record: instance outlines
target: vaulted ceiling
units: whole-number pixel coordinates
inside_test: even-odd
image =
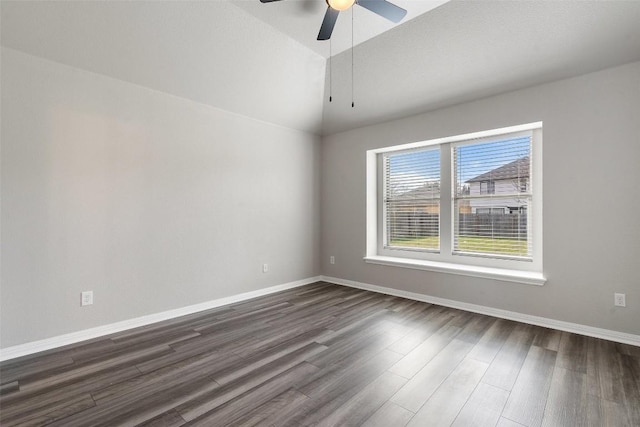
[[[329,61],[327,43],[315,41],[325,7],[323,0],[289,0],[268,4],[253,0],[205,1],[129,2],[1,1],[1,45],[41,57],[189,99],[221,109],[303,131],[328,134],[422,112],[478,98],[640,60],[640,1],[448,1],[399,0],[395,2],[410,11],[406,21],[393,26],[366,10],[354,10],[353,29],[355,49],[351,50],[351,11],[340,16],[332,42],[332,56]]]

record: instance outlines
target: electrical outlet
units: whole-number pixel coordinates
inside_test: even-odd
[[[626,307],[626,295],[622,293],[614,293],[614,304],[615,306]]]
[[[334,256],[330,256],[330,264],[335,264],[335,258]]]
[[[84,291],[82,292],[81,293],[81,306],[93,305],[93,291]]]
[[[267,273],[269,271],[269,267],[267,263],[264,263],[262,269],[263,273]]]

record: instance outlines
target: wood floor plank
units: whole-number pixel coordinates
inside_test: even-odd
[[[10,382],[3,383],[5,384],[0,385],[0,395],[6,395],[15,392],[19,391],[19,383],[17,380]]]
[[[616,349],[619,353],[634,357],[640,359],[640,347],[621,343],[614,343],[614,345]]]
[[[74,344],[48,350],[37,353],[31,354],[0,362],[0,378],[1,378],[13,369],[17,369],[24,370],[33,365],[47,365],[55,362],[60,359],[69,359],[71,353],[75,347],[82,344]],[[87,340],[87,342],[97,341],[97,339],[92,340]]]
[[[486,332],[495,322],[496,318],[491,317],[474,313],[469,319],[468,321],[460,325],[461,330],[459,335],[456,336],[457,339],[475,344],[484,336]],[[455,321],[451,323],[455,326]]]
[[[542,426],[552,426],[587,425],[588,404],[587,385],[586,374],[564,368],[556,367],[553,375],[546,406],[542,422]]]
[[[147,421],[141,423],[136,427],[179,427],[185,424],[186,422],[175,410],[171,410],[167,412],[159,415]]]
[[[261,367],[260,371],[254,371],[250,372],[246,375],[224,385],[219,388],[180,405],[175,408],[185,420],[193,420],[261,384],[297,365],[305,361],[309,356],[325,350],[326,347],[316,343],[312,343],[294,351],[272,362]]]
[[[472,393],[476,388],[489,365],[486,363],[467,358],[462,361],[445,381],[438,388],[417,412],[408,425],[410,427],[420,427],[428,425],[448,426],[452,424]]]
[[[393,351],[406,355],[417,347],[448,323],[450,322],[453,317],[447,310],[437,309],[431,306],[429,311],[425,311],[425,317],[421,322],[415,321],[408,324],[411,328],[404,337],[394,344]],[[394,320],[395,318],[392,314]]]
[[[562,335],[562,331],[547,328],[539,327],[535,327],[535,337],[531,345],[558,352]]]
[[[589,393],[609,401],[624,403],[625,397],[624,382],[623,378],[625,374],[619,354],[616,350],[616,345],[612,342],[594,338],[588,341],[587,366],[587,377]]]
[[[96,406],[87,410],[80,412],[51,424],[52,427],[91,427],[134,426],[151,420],[187,402],[198,398],[211,392],[220,386],[208,377],[201,377],[190,382],[174,384],[170,387],[164,388],[155,388],[154,392],[133,396],[127,395],[114,399],[105,404]]]
[[[315,305],[313,310],[310,310],[308,306],[291,305],[286,308],[277,311],[286,315],[281,322],[297,322],[301,323],[308,319],[310,323],[314,319],[328,319],[335,320],[337,316],[343,314],[345,310],[342,308],[337,306],[337,302],[341,301],[344,299],[340,297],[336,297],[329,299]]]
[[[557,366],[561,368],[574,370],[581,373],[587,373],[587,349],[589,338],[582,336],[566,332],[563,331],[558,352]]]
[[[331,335],[332,331],[327,330],[325,326],[332,319],[324,318],[315,318],[308,322],[302,322],[298,323],[294,322],[275,326],[275,325],[266,332],[261,334],[241,345],[233,347],[233,353],[245,358],[277,346],[285,342],[296,339],[302,335],[311,333],[314,334],[314,340],[319,341]]]
[[[392,402],[388,401],[372,415],[372,416],[363,423],[363,427],[386,427],[390,426],[401,427],[406,426],[414,415],[414,413]]]
[[[329,346],[333,346],[346,340],[350,340],[354,339],[354,336],[368,333],[371,331],[380,330],[380,323],[384,322],[388,315],[387,311],[381,310],[374,313],[365,315],[355,320],[349,324],[338,329],[334,328],[332,329],[330,324],[325,327],[333,332],[331,335],[322,340],[318,342]]]
[[[348,400],[320,422],[317,426],[330,427],[340,425],[360,425],[366,420],[376,411],[394,394],[406,383],[406,379],[387,371],[380,376]]]
[[[256,322],[256,324],[265,324],[268,322],[283,318],[287,315],[276,310],[270,310],[258,314],[246,313],[242,315],[238,315],[209,322],[194,328],[194,331],[202,334],[215,333],[225,330],[235,330],[240,327],[244,326],[250,322]]]
[[[497,319],[478,342],[476,346],[472,350],[469,355],[469,357],[482,362],[491,363],[496,355],[500,350],[518,323],[503,319]]]
[[[89,394],[83,394],[66,399],[60,400],[54,405],[45,406],[38,409],[34,409],[30,408],[23,412],[17,414],[12,417],[0,417],[1,425],[6,427],[30,425],[41,425],[48,424],[57,420],[65,418],[89,408],[95,407],[95,403]]]
[[[245,415],[235,421],[235,425],[246,427],[265,426],[277,426],[280,419],[287,418],[290,413],[296,410],[306,402],[310,398],[294,389],[289,389],[265,403],[250,411]]]
[[[387,350],[383,350],[363,363],[350,363],[342,368],[336,369],[332,366],[325,368],[310,378],[310,382],[298,388],[302,393],[311,397],[304,405],[287,417],[280,419],[279,426],[314,425],[322,421],[354,396],[374,379],[386,371],[391,365],[397,361],[400,355]]]
[[[90,362],[91,360],[104,358],[106,354],[107,358],[112,357],[117,349],[121,349],[121,346],[118,346],[111,338],[113,337],[106,337],[103,339],[95,341],[89,340],[89,342],[78,344],[77,347],[72,347],[63,351],[67,356],[73,359],[74,363],[79,363]]]
[[[441,351],[421,370],[408,381],[406,385],[397,392],[390,400],[395,403],[413,412],[417,412],[422,406],[445,380],[456,368],[473,346],[472,344],[454,339]]]
[[[352,334],[348,337],[343,337],[339,340],[331,341],[320,341],[329,348],[325,351],[309,359],[309,362],[319,367],[326,367],[340,362],[346,360],[351,360],[357,358],[367,357],[367,354],[374,354],[391,345],[401,337],[386,327],[389,325],[380,324],[370,328],[357,334]]]
[[[355,321],[359,320],[368,315],[380,313],[387,314],[388,312],[385,307],[386,303],[383,301],[375,300],[371,302],[359,304],[350,309],[348,314],[343,314],[335,317],[337,318],[327,325],[328,329],[337,330],[349,325]],[[357,310],[352,312],[351,310]]]
[[[505,407],[502,415],[509,419],[531,427],[541,425],[547,400],[557,356],[557,352],[535,346],[531,346]]]
[[[70,399],[79,395],[83,395],[110,385],[117,384],[123,381],[139,376],[140,372],[134,367],[121,367],[121,368],[110,370],[66,384],[62,387],[55,386],[7,396],[7,398],[1,402],[0,418],[17,414],[25,414],[46,407],[51,407],[58,404],[61,400]]]
[[[43,352],[0,363],[0,425],[77,427],[219,425],[256,426],[358,425],[375,426],[433,425],[522,427],[527,426],[640,426],[640,348],[454,309],[322,282],[316,283]]]
[[[518,324],[513,330],[491,363],[482,381],[485,383],[510,391],[515,383],[521,367],[528,353],[531,344],[535,336],[532,325]]]
[[[628,410],[629,408],[624,405],[618,403],[605,400],[593,395],[587,394],[587,406],[588,410],[587,419],[588,425],[594,427],[599,427],[603,426],[610,427],[633,427],[638,426],[638,423],[633,421]]]
[[[491,427],[496,426],[509,396],[509,392],[500,388],[496,387],[480,382],[467,401],[454,421],[452,426],[457,427],[465,427],[469,426],[480,427]]]
[[[26,392],[47,387],[58,387],[63,384],[69,383],[80,378],[86,378],[111,369],[128,364],[130,365],[164,355],[172,352],[171,348],[165,345],[158,346],[126,354],[99,362],[73,368],[68,371],[64,372],[48,377],[41,378],[32,382],[21,383],[21,389]]]
[[[307,306],[311,305],[320,304],[324,302],[333,298],[341,292],[337,289],[326,289],[324,290],[318,290],[318,292],[301,294],[288,299],[287,302],[292,305],[299,306]],[[358,296],[364,299],[372,299],[378,297],[371,295],[360,295]],[[343,301],[339,301],[337,305],[343,304]]]
[[[255,409],[268,402],[292,387],[303,378],[319,370],[320,369],[308,363],[302,362],[260,384],[240,395],[204,413],[190,409],[178,410],[182,417],[188,421],[187,426],[220,426],[233,424],[247,412]]]
[[[165,321],[144,326],[121,332],[109,337],[109,340],[115,343],[122,341],[134,339],[138,338],[161,331],[187,330],[191,330],[203,323],[207,323],[211,321],[234,311],[230,306],[222,306],[183,316]]]
[[[210,375],[220,384],[226,384],[252,372],[258,370],[262,367],[280,359],[293,353],[300,349],[311,346],[325,351],[326,347],[315,342],[316,338],[322,336],[323,330],[312,330],[295,337],[276,346],[255,354],[251,357],[246,359],[242,359],[222,370],[221,370]],[[322,352],[320,351],[313,351],[308,357]]]
[[[172,331],[166,335],[156,335],[149,338],[144,338],[134,342],[124,342],[116,343],[109,339],[114,343],[110,346],[103,345],[100,351],[90,351],[87,349],[76,354],[75,351],[72,355],[75,365],[79,366],[82,365],[96,364],[115,359],[122,356],[126,356],[134,352],[140,351],[141,352],[153,348],[158,348],[163,346],[168,347],[176,343],[187,341],[198,334],[192,331],[186,331],[183,333],[178,333]]]
[[[172,349],[182,352],[200,349],[202,350],[206,349],[219,351],[232,350],[242,345],[247,342],[251,342],[257,334],[263,333],[269,329],[269,324],[262,322],[256,325],[251,322],[245,322],[244,324],[233,327],[222,328],[215,331],[211,330],[207,333],[195,338],[181,341],[170,345]]]
[[[622,402],[627,411],[627,417],[631,425],[640,426],[640,359],[626,354],[621,354],[617,357],[621,360],[621,367],[624,374],[622,378],[624,393],[624,401]]]
[[[34,360],[24,365],[16,365],[0,370],[0,380],[2,384],[12,383],[19,379],[23,381],[28,380],[36,375],[41,376],[45,376],[50,375],[74,364],[74,360],[70,357],[62,357],[42,361]]]
[[[373,304],[378,304],[382,297],[378,294],[366,293],[357,293],[351,298],[344,300],[336,305],[340,307],[346,311],[344,312],[350,312],[355,313],[359,311],[363,308],[367,308]]]
[[[186,327],[181,329],[161,330],[151,332],[142,336],[128,337],[124,339],[113,339],[114,343],[124,345],[135,343],[137,345],[152,341],[156,344],[164,343],[169,344],[180,342],[184,340],[196,338],[202,335],[198,332],[192,331]]]
[[[239,359],[240,357],[228,352],[214,351],[207,347],[197,347],[183,351],[175,351],[156,358],[138,363],[134,366],[143,374],[167,367],[174,364],[180,363],[186,360],[198,360],[199,357],[205,357],[211,354],[217,354],[234,359]]]
[[[506,418],[502,417],[498,422],[497,426],[495,427],[527,427],[520,424],[518,423],[510,420]]]
[[[160,387],[167,387],[184,382],[188,382],[204,376],[211,376],[212,373],[225,368],[234,361],[229,356],[223,353],[210,353],[196,356],[165,367],[163,368],[140,375],[128,380],[111,385],[92,392],[92,396],[96,402],[100,405],[106,404],[114,399],[120,399],[124,396],[130,395],[134,395],[138,398],[145,394],[152,394]]]
[[[405,325],[412,328],[421,328],[430,323],[430,318],[431,319],[439,314],[443,311],[441,307],[423,303],[417,301],[413,301],[414,304],[397,306],[399,304],[392,302],[386,307],[390,314],[390,318],[394,321]]]
[[[346,360],[336,364],[327,366],[305,380],[298,390],[310,397],[327,396],[331,394],[335,395],[358,384],[364,383],[366,384],[386,370],[396,362],[401,356],[396,353],[386,350],[380,352],[371,354],[371,357],[367,359]]]
[[[390,369],[390,371],[405,378],[410,379],[426,365],[460,333],[460,328],[447,325],[435,333],[421,344],[404,357]]]

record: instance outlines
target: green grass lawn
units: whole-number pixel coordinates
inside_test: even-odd
[[[439,248],[439,236],[429,236],[425,237],[409,239],[397,239],[391,240],[390,245],[393,246],[422,248],[425,249],[435,249]]]
[[[485,237],[471,236],[461,236],[458,241],[458,250],[468,252],[476,252],[515,255],[527,255],[527,241],[515,239],[497,238],[493,239]],[[439,236],[428,236],[424,237],[411,239],[396,239],[391,241],[391,246],[407,247],[412,248],[435,249],[439,248]]]

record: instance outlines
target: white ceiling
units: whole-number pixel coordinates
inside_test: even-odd
[[[336,23],[331,41],[317,42],[317,36],[327,8],[326,0],[285,0],[264,4],[256,0],[232,0],[236,5],[257,18],[272,26],[317,53],[325,57],[338,54],[351,48],[352,39],[351,24],[353,18],[353,44],[357,45],[383,33],[398,25],[383,18],[364,8],[356,6],[340,14]],[[400,24],[404,23],[445,3],[450,0],[389,0],[394,4],[405,9],[407,14]]]
[[[376,36],[358,44],[352,52],[346,51],[334,56],[327,67],[325,42],[314,41],[325,9],[324,0],[288,0],[266,5],[257,0],[231,0],[130,2],[4,1],[0,2],[1,45],[41,57],[203,103],[224,110],[303,131],[328,134],[422,112],[491,95],[640,60],[640,1],[451,1],[378,34],[385,20],[362,8],[355,13],[354,39],[356,43],[368,36],[363,31],[374,26]],[[351,19],[339,18],[331,45],[337,48],[345,37],[350,45]],[[395,1],[413,13],[423,1]],[[352,63],[355,78],[352,86],[351,73]],[[356,107],[351,108],[352,90]],[[327,102],[331,91],[334,102]]]

